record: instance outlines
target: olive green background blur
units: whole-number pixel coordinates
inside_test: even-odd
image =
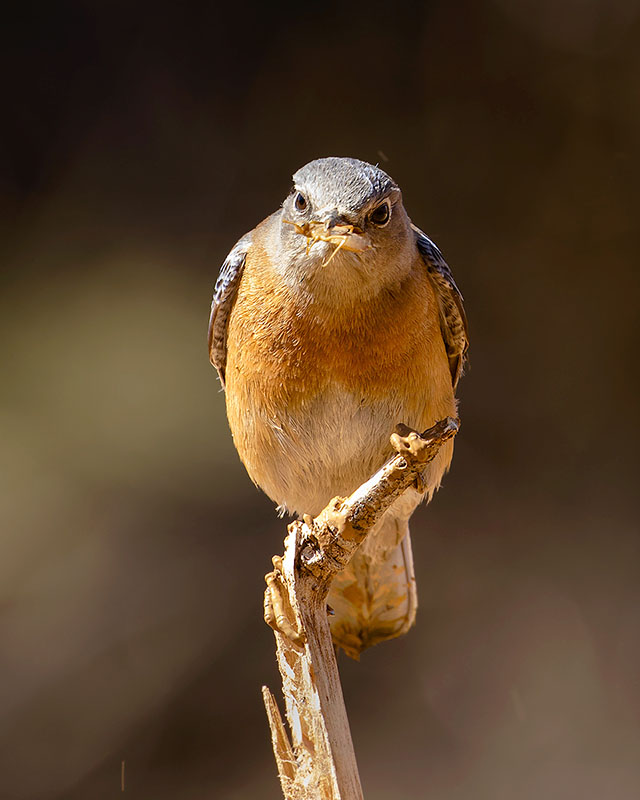
[[[224,257],[237,238],[280,205],[295,169],[314,157],[344,154],[379,163],[400,183],[410,215],[441,246],[465,295],[471,334],[470,367],[461,385],[461,427],[452,471],[432,505],[419,511],[412,524],[421,605],[417,626],[408,636],[340,665],[367,800],[536,800],[540,798],[629,800],[640,796],[640,538],[638,533],[636,452],[640,7],[636,0],[436,0],[424,3],[243,5],[89,2],[21,5],[4,27],[1,338],[4,348],[0,414],[2,493],[0,512],[0,798],[93,800],[120,796],[120,761],[126,760],[126,795],[157,800],[280,798],[260,694],[261,683],[279,688],[271,633],[261,620],[263,577],[286,532],[269,501],[250,483],[233,449],[217,379],[207,359],[206,330],[212,287]]]

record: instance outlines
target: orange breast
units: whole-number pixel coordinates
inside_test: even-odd
[[[252,478],[277,502],[292,507],[286,495],[297,492],[295,470],[290,470],[286,459],[312,457],[321,440],[336,436],[335,460],[344,464],[329,465],[330,453],[314,466],[315,473],[334,470],[324,491],[333,494],[351,490],[345,475],[378,467],[389,448],[388,437],[397,421],[423,430],[439,418],[456,412],[446,352],[440,331],[435,294],[417,253],[415,266],[402,282],[390,287],[368,301],[332,307],[321,305],[286,285],[259,248],[251,248],[234,307],[229,320],[226,375],[227,409],[236,447]],[[371,426],[373,442],[360,458],[336,440],[349,434],[349,420],[344,415],[353,415],[354,426]],[[353,488],[369,476],[353,475]],[[359,441],[367,439],[364,431],[358,431]],[[445,470],[451,452],[439,472]]]

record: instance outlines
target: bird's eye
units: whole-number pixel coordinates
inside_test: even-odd
[[[371,213],[369,218],[371,222],[380,227],[385,226],[389,221],[391,213],[390,203],[387,200],[376,207]]]
[[[300,192],[298,192],[295,197],[294,203],[296,210],[300,211],[304,211],[307,207],[308,203],[304,195]]]

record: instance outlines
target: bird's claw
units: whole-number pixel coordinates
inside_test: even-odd
[[[287,638],[296,645],[303,646],[307,640],[304,631],[298,628],[297,621],[290,603],[286,584],[284,580],[282,556],[273,556],[272,561],[274,567],[273,571],[264,575],[267,586],[264,597],[264,620],[271,628]]]

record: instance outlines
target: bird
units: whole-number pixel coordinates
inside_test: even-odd
[[[291,190],[279,209],[238,240],[224,261],[215,285],[209,324],[209,356],[224,388],[228,420],[235,447],[252,481],[272,499],[281,515],[317,515],[334,496],[348,496],[393,455],[389,438],[398,422],[420,432],[447,416],[457,417],[456,388],[465,364],[468,346],[468,329],[461,293],[439,248],[408,217],[398,184],[378,166],[354,158],[328,157],[311,161],[294,173]],[[424,485],[410,488],[386,512],[347,567],[332,583],[328,599],[333,644],[357,660],[366,647],[404,634],[415,621],[418,600],[408,519],[422,500],[430,500],[452,462],[453,440],[446,443],[425,471]]]

